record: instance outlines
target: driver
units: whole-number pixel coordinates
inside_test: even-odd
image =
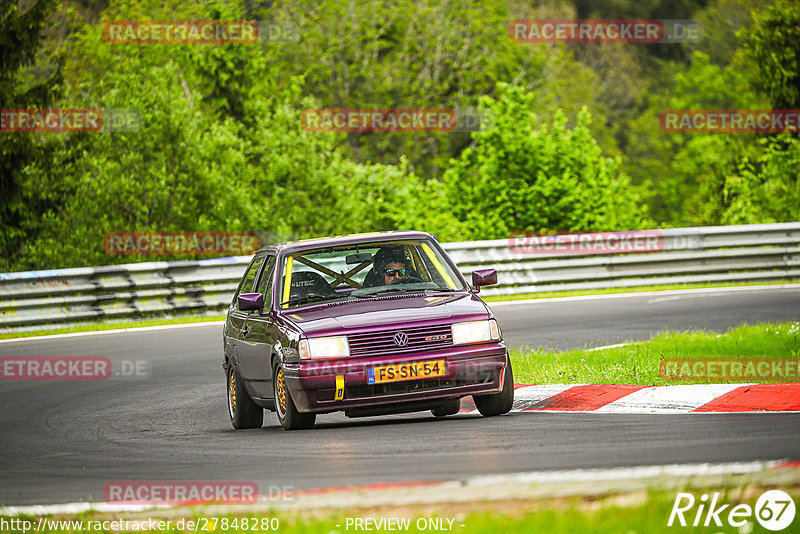
[[[402,246],[394,245],[387,245],[380,248],[373,257],[373,270],[380,280],[383,280],[383,285],[388,285],[411,274],[409,267],[411,264],[411,260],[407,252]]]

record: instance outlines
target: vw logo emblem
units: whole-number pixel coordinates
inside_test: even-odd
[[[409,341],[408,335],[403,332],[398,332],[393,336],[393,340],[396,346],[403,347],[407,345]]]

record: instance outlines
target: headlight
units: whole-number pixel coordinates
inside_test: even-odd
[[[332,336],[328,337],[309,338],[300,340],[298,347],[299,357],[302,359],[325,358],[350,357],[348,342],[346,336]]]
[[[500,340],[500,334],[498,324],[493,318],[489,320],[458,323],[452,324],[452,337],[454,345],[471,343],[486,342],[494,340]]]

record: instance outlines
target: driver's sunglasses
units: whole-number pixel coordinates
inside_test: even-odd
[[[406,269],[385,269],[385,272],[386,276],[393,277],[397,275],[401,277],[405,277],[406,275]]]

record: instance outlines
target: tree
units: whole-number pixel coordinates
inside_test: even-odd
[[[67,81],[61,106],[132,110],[140,113],[140,126],[129,131],[76,133],[55,137],[50,166],[30,164],[23,170],[24,188],[44,192],[60,200],[58,207],[47,211],[35,220],[39,237],[30,240],[16,265],[46,267],[152,260],[147,256],[108,257],[102,249],[104,233],[111,231],[257,231],[263,239],[318,236],[322,234],[393,228],[389,208],[398,184],[414,183],[415,178],[402,168],[380,165],[363,166],[349,160],[337,149],[343,134],[319,134],[301,130],[300,110],[319,105],[301,96],[300,78],[281,78],[274,70],[272,45],[120,45],[104,41],[101,25],[86,25],[72,37],[65,66]],[[221,2],[202,7],[195,4],[167,5],[155,0],[116,3],[103,14],[105,20],[134,20],[149,17],[161,21],[209,18],[242,19],[237,7]]]
[[[754,25],[751,31],[741,33],[743,40],[743,48],[752,59],[757,69],[757,74],[754,80],[756,87],[769,97],[776,109],[794,109],[800,107],[800,4],[790,0],[777,0],[774,5],[767,6],[765,10],[753,12]]]
[[[536,96],[512,85],[500,84],[498,100],[487,97],[481,98],[481,106],[494,120],[493,126],[485,131],[473,133],[474,144],[453,161],[444,176],[444,184],[438,192],[437,202],[458,221],[463,231],[460,240],[502,238],[515,232],[552,230],[563,231],[629,230],[648,224],[645,207],[641,202],[639,193],[619,171],[620,159],[605,157],[589,130],[591,116],[585,109],[578,113],[574,127],[568,128],[565,113],[558,111],[551,117],[535,113]]]
[[[54,98],[61,75],[59,68],[44,70],[38,74],[32,68],[40,51],[48,19],[58,7],[56,0],[41,0],[37,2],[19,2],[15,0],[3,0],[0,4],[0,109],[31,108],[46,107]],[[21,132],[1,132],[0,137],[0,259],[0,270],[9,268],[10,259],[18,255],[27,237],[25,222],[27,218],[53,204],[35,193],[24,191],[20,184],[20,171],[29,163],[46,159],[46,155],[32,134]]]
[[[325,108],[424,108],[475,109],[481,95],[496,96],[497,82],[509,82],[538,92],[540,106],[560,106],[570,114],[586,104],[598,116],[601,112],[594,99],[596,80],[591,72],[573,59],[565,46],[533,45],[513,41],[508,34],[508,24],[516,16],[505,1],[493,0],[478,3],[466,0],[400,0],[392,2],[381,0],[317,0],[283,1],[274,4],[273,15],[280,20],[289,20],[299,28],[299,40],[281,48],[281,60],[287,73],[304,76],[304,92],[315,97]],[[427,179],[438,179],[452,157],[456,156],[471,143],[470,132],[402,133],[350,133],[345,145],[357,161],[396,164],[403,155],[408,161],[410,170]],[[595,132],[609,150],[614,144],[613,137],[602,124]]]

